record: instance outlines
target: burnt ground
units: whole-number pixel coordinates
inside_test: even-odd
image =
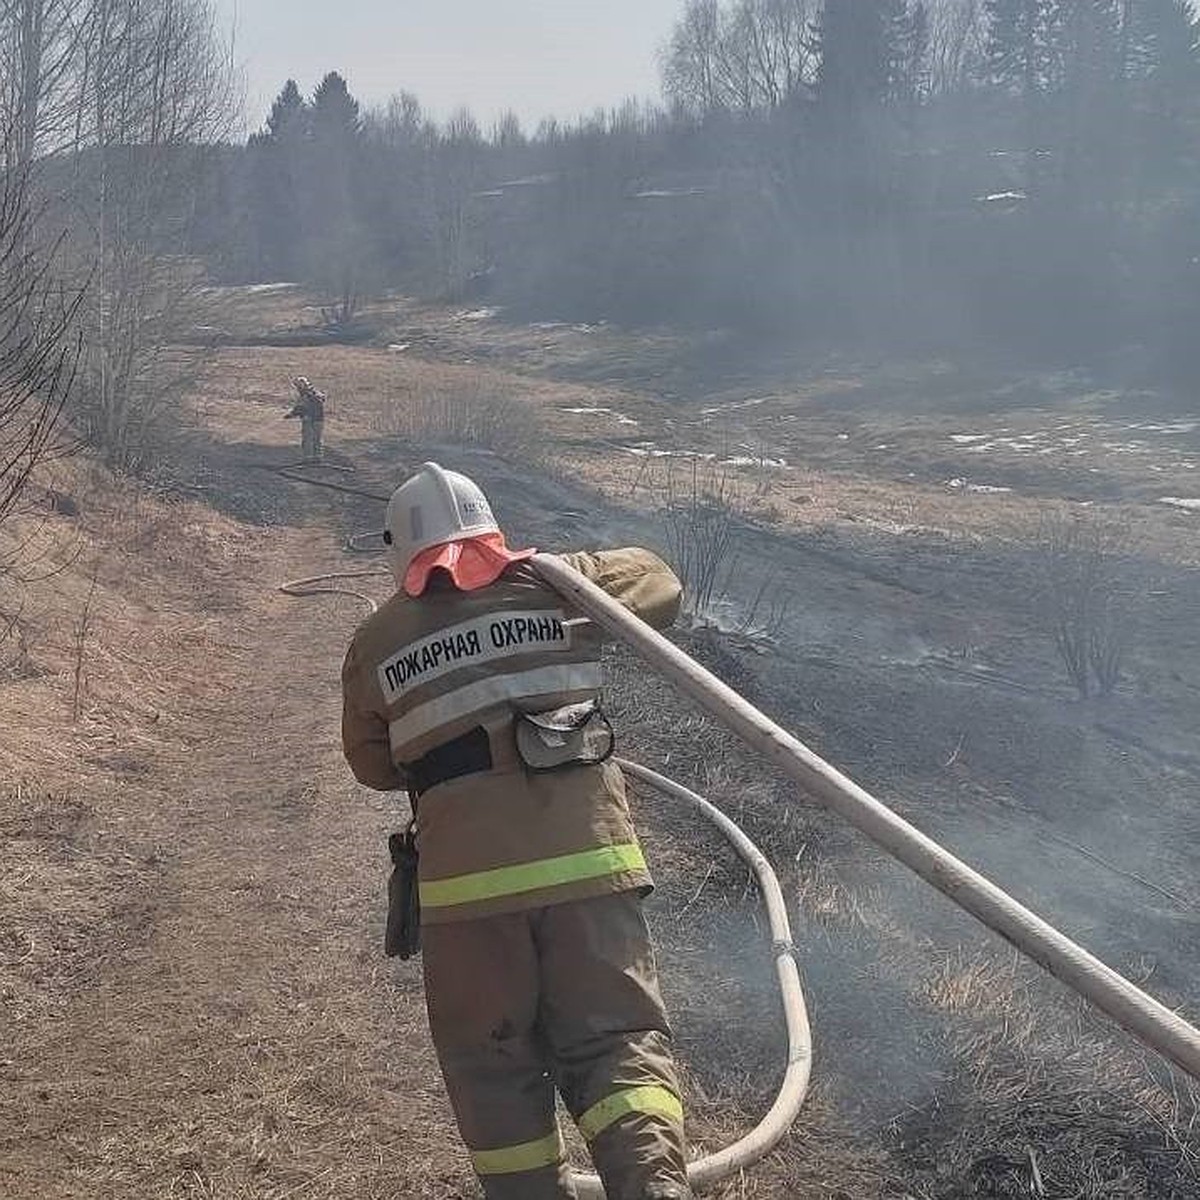
[[[336,664],[357,610],[349,600],[288,601],[269,592],[281,579],[347,565],[336,547],[345,534],[378,527],[380,505],[360,495],[308,487],[264,468],[290,459],[282,427],[239,352],[228,352],[160,483],[166,513],[191,512],[183,553],[167,539],[144,537],[134,552],[171,561],[153,581],[112,574],[150,604],[206,632],[147,652],[197,684],[157,703],[176,716],[167,734],[103,738],[96,784],[80,795],[67,775],[20,760],[25,784],[0,809],[15,868],[5,878],[4,1003],[15,1032],[2,1059],[8,1097],[0,1106],[0,1180],[21,1196],[469,1196],[426,1040],[416,971],[379,958],[382,840],[395,809],[348,782],[336,749]],[[1168,1002],[1196,1012],[1197,660],[1198,579],[1186,556],[1146,555],[1155,586],[1122,687],[1110,701],[1079,703],[1064,682],[1036,613],[1038,553],[1020,539],[967,537],[917,520],[903,538],[861,519],[795,525],[745,519],[722,615],[735,626],[764,587],[776,597],[770,639],[702,630],[678,635],[701,660],[917,824]],[[623,752],[696,785],[741,819],[779,867],[792,908],[817,1049],[813,1091],[800,1124],[778,1153],[720,1195],[833,1197],[1194,1196],[1198,1185],[1194,1090],[771,773],[620,650],[610,672]],[[637,799],[661,886],[651,908],[688,1079],[695,1142],[722,1143],[764,1111],[781,1068],[781,1034],[755,899],[741,866],[706,828],[649,795]],[[358,470],[325,477],[379,495],[424,456],[467,470],[485,486],[514,539],[552,548],[640,541],[668,548],[653,496],[513,455],[395,437],[356,417],[330,426],[335,460]],[[385,352],[255,350],[262,378],[333,369],[366,379]],[[116,613],[107,637],[125,636]]]

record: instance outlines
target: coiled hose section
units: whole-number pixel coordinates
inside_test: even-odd
[[[812,1061],[811,1034],[786,907],[779,881],[768,859],[736,823],[712,803],[679,783],[639,764],[623,759],[616,760],[623,771],[667,796],[689,804],[720,831],[753,873],[766,911],[777,980],[786,1025],[787,1043],[786,1069],[773,1105],[754,1129],[732,1145],[689,1164],[688,1173],[691,1185],[697,1189],[727,1178],[761,1159],[783,1138],[797,1116],[807,1093]],[[602,1200],[605,1194],[597,1175],[577,1173],[573,1176],[580,1200]]]

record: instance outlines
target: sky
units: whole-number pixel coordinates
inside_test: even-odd
[[[485,127],[501,112],[512,107],[530,130],[546,115],[568,118],[618,104],[626,97],[659,98],[656,51],[666,39],[685,0],[215,0],[219,17],[235,33],[235,56],[245,72],[248,128],[260,127],[271,102],[289,76],[308,95],[327,71],[339,70],[364,106],[381,101],[403,89],[415,93],[429,112],[443,118],[461,104],[470,107]]]

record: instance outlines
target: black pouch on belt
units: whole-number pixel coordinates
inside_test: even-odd
[[[416,847],[414,827],[411,823],[404,832],[390,835],[388,847],[394,867],[389,880],[389,903],[385,935],[385,955],[408,960],[420,951],[420,905],[418,887],[418,855]]]

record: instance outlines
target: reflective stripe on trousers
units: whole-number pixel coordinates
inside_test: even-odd
[[[577,1118],[576,1122],[582,1136],[590,1142],[610,1126],[624,1117],[635,1113],[661,1117],[673,1123],[683,1123],[683,1108],[680,1099],[667,1088],[659,1086],[643,1086],[616,1091],[593,1105]]]
[[[552,1133],[543,1138],[511,1146],[484,1150],[471,1150],[470,1155],[475,1172],[481,1176],[514,1174],[536,1170],[561,1163],[565,1158],[565,1147],[557,1125]]]
[[[632,1114],[658,1116],[676,1124],[683,1121],[683,1108],[680,1099],[665,1087],[645,1086],[618,1090],[595,1104],[577,1118],[576,1124],[585,1140],[591,1141],[616,1122]],[[470,1151],[473,1167],[480,1176],[512,1174],[536,1170],[563,1162],[565,1158],[565,1146],[557,1124],[554,1131],[543,1138],[507,1147]]]
[[[426,909],[442,908],[498,898],[621,873],[647,869],[641,847],[636,842],[598,847],[581,852],[442,879],[422,881],[419,886],[421,906]]]

